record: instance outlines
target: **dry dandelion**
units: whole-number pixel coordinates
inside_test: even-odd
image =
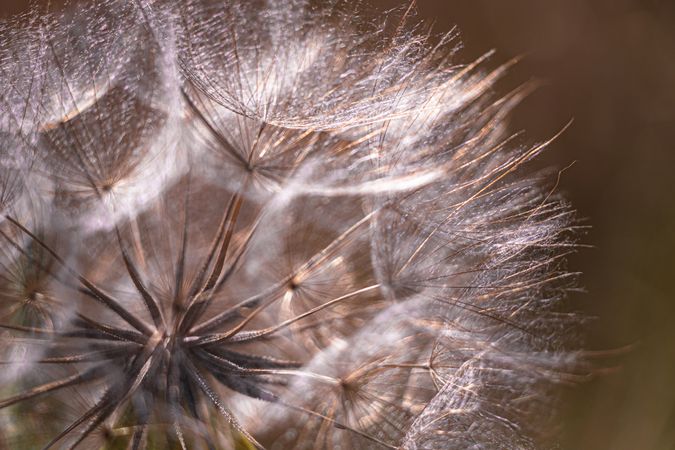
[[[521,176],[522,168],[548,144],[529,146],[505,129],[505,116],[528,93],[528,85],[500,97],[493,88],[508,66],[487,70],[489,54],[468,66],[454,63],[455,34],[432,40],[422,27],[410,24],[413,7],[391,12],[381,21],[355,15],[353,5],[336,1],[319,8],[305,2],[187,0],[183,2],[97,0],[56,12],[36,11],[0,25],[0,134],[0,222],[1,436],[4,448],[352,449],[535,448],[554,439],[556,388],[579,377],[574,328],[580,320],[559,303],[576,278],[565,269],[565,256],[574,249],[574,212],[553,190],[548,173]]]

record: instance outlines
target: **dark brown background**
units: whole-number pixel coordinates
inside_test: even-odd
[[[583,282],[588,292],[572,300],[588,313],[598,317],[590,326],[588,346],[593,349],[612,349],[634,343],[634,348],[621,359],[621,370],[592,381],[568,393],[562,444],[564,449],[675,449],[675,290],[672,285],[675,278],[675,70],[675,0],[418,0],[418,13],[423,19],[435,21],[435,30],[442,33],[457,24],[465,44],[461,57],[467,62],[495,47],[498,51],[495,62],[503,62],[518,54],[526,56],[505,82],[512,87],[533,77],[545,84],[519,108],[513,118],[513,130],[526,129],[534,142],[551,137],[573,118],[575,123],[544,153],[543,162],[563,167],[576,160],[574,166],[564,172],[561,186],[593,228],[585,240],[596,248],[581,251],[571,262],[571,269],[584,271]],[[10,14],[24,8],[27,1],[1,0],[0,14]],[[378,6],[390,7],[402,3],[396,0],[371,0]]]

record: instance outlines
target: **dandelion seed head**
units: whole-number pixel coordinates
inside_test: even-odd
[[[551,443],[558,387],[578,380],[584,369],[572,344],[579,317],[563,309],[561,299],[576,282],[564,259],[575,247],[575,215],[555,189],[549,172],[528,173],[526,165],[546,147],[509,132],[505,118],[532,88],[528,84],[501,95],[494,86],[511,64],[491,68],[491,53],[468,65],[455,62],[456,32],[432,40],[423,25],[414,25],[412,5],[375,19],[338,0],[318,8],[309,2],[187,0],[183,2],[97,0],[65,11],[40,11],[0,24],[0,209],[0,364],[4,366],[0,418],[5,434],[0,443],[11,448],[408,448],[528,448]]]

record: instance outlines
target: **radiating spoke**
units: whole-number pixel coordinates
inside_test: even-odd
[[[373,211],[356,222],[322,249],[311,257],[292,274],[286,277],[269,288],[263,293],[252,297],[243,301],[231,308],[219,313],[210,319],[194,327],[190,332],[197,333],[202,333],[212,330],[238,313],[239,308],[257,306],[261,300],[268,298],[273,301],[273,294],[280,292],[295,278],[299,276],[304,276],[308,272],[315,268],[331,256],[336,249],[351,235],[357,231],[360,227],[368,223],[374,216],[377,211]]]
[[[87,382],[103,377],[109,369],[107,365],[99,365],[80,373],[35,387],[13,396],[0,401],[0,408],[4,408],[11,405],[57,390]]]
[[[253,313],[244,321],[230,331],[221,334],[209,335],[192,340],[185,339],[192,345],[206,345],[229,340],[236,342],[248,341],[262,338],[281,330],[296,322],[341,302],[351,299],[355,296],[375,290],[379,288],[380,284],[376,284],[360,289],[356,290],[336,298],[330,300],[297,316],[282,322],[277,325],[265,329],[246,332],[240,332],[241,328],[252,319]]]
[[[256,448],[260,450],[264,450],[264,447],[247,431],[243,428],[229,410],[223,403],[218,395],[200,373],[196,366],[187,357],[185,360],[185,366],[187,373],[216,407],[222,416],[229,422],[231,426],[245,437]]]
[[[131,260],[127,250],[123,242],[119,228],[115,226],[115,229],[119,246],[127,271],[134,285],[141,296],[145,305],[149,312],[156,327],[161,328],[165,328],[165,321],[159,305],[157,301],[150,293],[143,283],[139,272]]]
[[[26,234],[49,253],[55,260],[77,279],[91,296],[106,306],[135,328],[147,335],[151,335],[152,331],[148,325],[131,313],[113,298],[106,294],[83,276],[79,274],[72,268],[48,245],[42,240],[31,232],[11,216],[5,216],[8,220]]]
[[[197,292],[194,293],[180,328],[183,331],[188,329],[192,326],[194,322],[203,312],[208,306],[212,297],[211,291],[222,274],[223,267],[230,243],[243,201],[243,196],[240,194],[234,194],[226,211],[223,227],[218,232],[216,239],[222,240],[217,256],[210,274],[205,282],[204,286],[200,287]]]

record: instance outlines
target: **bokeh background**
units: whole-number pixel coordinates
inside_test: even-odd
[[[544,154],[539,163],[563,168],[574,162],[562,175],[560,186],[592,228],[583,240],[594,247],[582,250],[570,260],[570,268],[584,272],[583,283],[587,292],[570,299],[575,307],[596,318],[589,324],[587,347],[597,350],[630,349],[599,364],[617,368],[567,393],[561,447],[569,450],[604,449],[629,450],[675,449],[675,4],[675,0],[417,0],[417,14],[424,20],[433,22],[435,32],[442,33],[457,25],[464,44],[459,56],[466,63],[495,47],[494,65],[520,55],[524,57],[503,82],[506,89],[533,78],[543,83],[519,108],[512,117],[513,131],[524,129],[533,142],[547,140],[573,118],[573,124]],[[26,8],[26,0],[0,0],[0,15],[8,16]],[[401,5],[401,0],[367,0],[382,9]]]

